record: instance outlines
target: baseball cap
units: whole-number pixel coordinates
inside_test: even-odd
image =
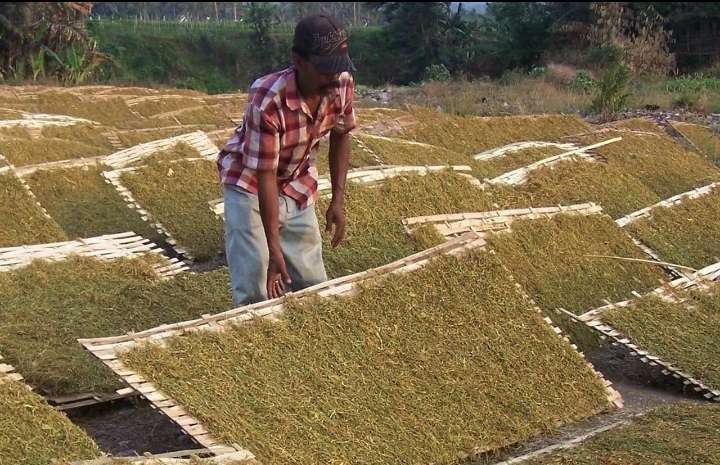
[[[331,16],[323,14],[315,14],[302,19],[296,26],[293,44],[293,50],[306,58],[322,73],[338,73],[346,71],[354,71],[355,67],[349,57],[347,49],[348,34],[339,22]]]

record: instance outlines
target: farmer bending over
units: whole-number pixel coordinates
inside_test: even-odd
[[[239,306],[281,296],[288,290],[295,291],[327,280],[322,257],[321,235],[313,205],[317,197],[317,176],[316,159],[319,140],[330,131],[329,157],[332,191],[332,200],[326,213],[327,231],[333,232],[332,247],[339,245],[345,236],[344,192],[350,152],[350,131],[356,126],[353,105],[354,82],[349,72],[354,69],[347,51],[347,33],[334,18],[324,15],[315,15],[302,19],[295,28],[292,67],[257,79],[251,86],[243,122],[219,154],[217,161],[224,193],[226,253],[230,271],[234,301]]]

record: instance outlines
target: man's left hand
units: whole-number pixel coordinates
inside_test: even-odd
[[[334,224],[334,232],[331,244],[333,248],[337,247],[345,238],[346,222],[346,218],[342,202],[332,201],[326,213],[326,232],[332,233]]]

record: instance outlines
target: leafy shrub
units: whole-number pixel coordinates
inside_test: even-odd
[[[451,78],[450,73],[446,66],[443,64],[434,64],[426,67],[424,74],[424,81],[447,81]]]
[[[596,85],[595,81],[592,77],[587,71],[582,70],[577,73],[572,82],[571,85],[574,89],[582,91],[584,93],[590,93]]]
[[[630,70],[624,63],[618,62],[607,69],[602,75],[597,87],[591,106],[591,110],[595,113],[600,114],[603,120],[609,120],[625,106],[628,98],[627,87],[630,77]]]

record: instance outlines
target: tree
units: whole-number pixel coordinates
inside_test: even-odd
[[[382,4],[382,10],[386,23],[385,30],[387,46],[397,58],[396,63],[403,65],[396,70],[397,82],[406,83],[416,80],[421,77],[429,66],[435,64],[442,64],[443,50],[446,44],[445,38],[450,18],[450,2],[390,2]]]
[[[76,83],[86,79],[92,71],[99,66],[104,57],[96,52],[94,42],[88,38],[84,25],[85,18],[90,12],[93,4],[88,2],[8,2],[0,4],[0,77],[7,78],[24,79],[31,75],[34,79],[51,73],[63,81]]]
[[[276,14],[275,9],[270,3],[262,2],[249,2],[245,12],[245,19],[251,30],[250,38],[253,61],[257,67],[256,73],[259,75],[267,73],[273,66],[276,53],[276,47],[270,32],[272,26],[276,20]]]

